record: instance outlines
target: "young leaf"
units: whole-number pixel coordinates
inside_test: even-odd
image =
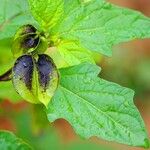
[[[14,35],[16,31],[21,25],[30,24],[35,24],[35,22],[32,17],[29,11],[28,10],[28,5],[26,0],[8,0],[1,0],[0,9],[0,39],[10,38]]]
[[[0,131],[0,149],[3,150],[32,150],[32,148],[27,144],[23,141],[15,136],[13,133],[6,131]]]
[[[78,45],[80,44],[73,42],[64,42],[62,43],[58,46],[58,49],[61,55],[64,59],[65,61],[68,65],[69,66],[77,65],[83,62],[90,62],[94,63],[94,59],[92,55],[92,52],[85,49]]]
[[[58,1],[52,0],[28,0],[29,2],[29,6],[30,4],[31,11],[34,17],[45,30],[50,28],[54,26],[59,20],[63,12],[63,0],[56,0]]]
[[[134,92],[131,90],[120,86],[114,83],[108,82],[96,76],[99,74],[100,68],[95,65],[87,64],[80,64],[80,65],[60,70],[61,78],[60,85],[57,91],[48,107],[47,113],[49,121],[51,122],[59,118],[63,118],[67,120],[71,124],[75,130],[77,134],[87,138],[94,136],[100,137],[107,140],[114,141],[134,146],[148,147],[148,139],[143,121],[136,107],[134,106],[133,99]]]
[[[101,53],[108,56],[112,55],[111,49],[113,45],[124,42],[140,38],[146,38],[150,37],[150,19],[139,12],[128,9],[121,8],[104,1],[105,0],[92,0],[89,2],[80,2],[77,0],[65,0],[64,9],[64,14],[61,21],[59,23],[52,31],[55,39],[66,40],[71,40],[78,41],[81,45],[87,49]],[[60,44],[59,48],[62,46]]]

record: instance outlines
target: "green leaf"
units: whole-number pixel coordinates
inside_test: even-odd
[[[77,65],[83,62],[90,62],[94,63],[94,59],[92,53],[89,51],[85,49],[78,45],[80,44],[73,42],[65,42],[61,43],[58,47],[58,49],[61,55],[65,61],[68,65],[69,66]]]
[[[9,38],[13,36],[18,28],[22,25],[29,24],[35,24],[35,22],[30,14],[27,1],[25,0],[7,0],[1,0],[0,11],[0,39]]]
[[[16,92],[13,86],[11,81],[7,82],[0,82],[0,99],[8,99],[12,101],[13,102],[17,102],[22,99]]]
[[[5,39],[5,40],[0,41],[0,57],[1,55],[0,62],[0,75],[2,75],[4,73],[13,66],[13,59],[12,54],[10,48],[10,40],[6,39],[8,40]],[[7,82],[0,82],[0,99],[8,99],[12,101],[12,102],[16,102],[20,100],[21,100],[21,98],[16,92],[14,89],[11,81]]]
[[[6,40],[0,40],[0,57],[1,55],[0,62],[0,76],[2,74],[12,67],[13,63],[12,53],[11,52],[10,47],[10,43],[11,41],[7,39],[8,40],[4,39]]]
[[[59,118],[63,118],[67,120],[73,127],[75,129],[76,133],[84,137],[88,138],[92,136],[96,136],[110,141],[114,141],[134,146],[148,147],[148,141],[146,132],[144,124],[140,115],[136,107],[134,106],[133,99],[134,92],[131,90],[120,86],[114,83],[108,82],[96,76],[99,74],[100,68],[95,65],[87,64],[80,64],[80,65],[60,70],[61,78],[60,84],[58,89],[51,102],[48,107],[47,113],[49,121],[51,122]]]
[[[28,0],[29,2],[29,6],[30,4],[31,11],[34,17],[38,22],[45,30],[52,27],[59,21],[61,16],[62,16],[63,10],[63,0],[56,0],[58,1],[50,0]]]
[[[0,131],[0,149],[3,150],[32,150],[32,148],[27,144],[23,141],[15,136],[13,133],[6,131]]]
[[[64,14],[61,21],[57,25],[52,31],[53,39],[57,44],[57,39],[61,40],[61,41],[65,40],[70,41],[68,40],[78,41],[84,48],[101,53],[108,56],[112,55],[111,49],[113,45],[124,42],[141,38],[150,38],[150,19],[139,12],[124,8],[118,7],[102,0],[92,0],[89,2],[84,3],[77,0],[65,0],[64,9]]]

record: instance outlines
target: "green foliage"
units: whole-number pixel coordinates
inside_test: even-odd
[[[55,46],[59,49],[60,53],[66,62],[69,66],[78,64],[84,60],[83,58],[84,57],[89,61],[93,62],[92,60],[92,56],[86,53],[90,53],[85,50],[95,51],[109,56],[112,54],[111,50],[112,46],[119,43],[128,41],[133,40],[139,38],[146,38],[150,37],[149,26],[150,28],[150,19],[138,12],[131,10],[118,7],[106,2],[103,0],[92,0],[88,1],[70,0],[64,0],[54,1],[48,0],[44,1],[28,0],[30,5],[31,11],[34,17],[38,22],[41,26],[44,31],[49,32],[50,35],[49,40],[53,42]],[[3,23],[8,19],[10,19],[7,14],[7,19],[1,19],[2,26],[5,26],[0,34],[0,39],[8,37],[12,37],[18,27],[19,26],[28,23],[34,24],[35,22],[30,15],[28,6],[25,0],[21,1],[14,0],[14,6],[15,12],[13,9],[14,14],[17,14],[21,10],[24,16],[14,16],[8,24]],[[2,18],[4,18],[4,9],[0,9]],[[7,4],[9,6],[8,1],[7,3],[3,0],[1,7]],[[79,49],[83,57],[76,57],[79,53]],[[76,47],[77,52],[73,51],[73,55],[72,52]],[[74,46],[70,46],[72,42]],[[6,7],[7,11],[10,9]],[[10,15],[10,12],[7,12]],[[18,20],[22,19],[23,21]],[[64,51],[64,47],[66,48]]]
[[[16,102],[22,99],[16,92],[13,86],[11,81],[7,82],[1,82],[0,85],[0,99],[8,99],[14,102]]]
[[[44,30],[51,28],[60,20],[63,13],[63,0],[56,0],[58,1],[50,0],[45,0],[47,1],[43,0],[38,1],[36,0],[28,0],[29,2],[32,14],[42,27],[46,29]]]
[[[53,122],[55,120],[59,118],[63,118],[69,121],[77,133],[83,137],[90,138],[88,137],[94,136],[101,137],[107,140],[114,141],[130,145],[148,147],[148,138],[146,134],[144,124],[139,113],[134,105],[133,101],[132,101],[134,93],[132,90],[125,88],[113,83],[104,80],[97,77],[100,70],[98,66],[87,64],[82,64],[80,65],[60,70],[61,78],[60,85],[51,103],[49,104],[47,113],[49,121]]]
[[[9,38],[13,36],[18,28],[22,25],[30,23],[35,23],[35,22],[32,17],[30,13],[28,8],[28,4],[26,0],[1,0],[0,11],[0,40],[5,38]]]
[[[1,40],[0,43],[0,57],[1,55],[0,60],[0,74],[2,74],[7,71],[11,67],[13,63],[13,59],[10,48],[11,47],[10,44],[10,40],[6,39],[8,40]],[[16,93],[14,89],[11,81],[7,82],[0,82],[0,99],[8,99],[14,102],[16,102],[22,99],[21,98],[17,93]]]
[[[140,38],[145,38],[150,37],[150,31],[149,33],[150,23],[150,19],[146,17],[140,13],[132,10],[121,8],[106,2],[103,0],[92,0],[88,2],[84,1],[74,0],[64,0],[64,11],[62,10],[63,6],[62,0],[57,2],[51,2],[50,0],[44,1],[29,0],[29,1],[33,15],[42,26],[46,31],[48,27],[52,28],[49,32],[51,40],[53,41],[55,46],[59,49],[60,53],[65,60],[69,65],[74,65],[78,64],[82,61],[84,57],[92,62],[92,57],[86,54],[90,52],[84,50],[86,49],[98,52],[105,55],[109,56],[113,55],[112,54],[111,50],[113,45],[124,42]],[[76,57],[79,54],[78,49],[82,52],[83,58]],[[77,51],[72,54],[72,52],[76,47]],[[57,6],[59,2],[59,7]],[[65,50],[63,49],[65,45]],[[54,23],[54,25],[51,24]],[[91,59],[88,58],[91,57]]]
[[[93,136],[101,137],[110,141],[115,141],[134,146],[149,147],[148,139],[143,121],[136,107],[134,106],[133,99],[134,92],[131,90],[110,82],[104,80],[97,77],[100,70],[96,65],[80,64],[84,62],[89,62],[94,63],[93,56],[93,52],[97,52],[108,56],[112,55],[111,49],[113,45],[123,42],[125,42],[139,38],[141,39],[150,37],[150,19],[138,12],[132,10],[121,8],[106,2],[105,0],[59,0],[55,1],[51,0],[28,0],[33,17],[37,20],[41,28],[45,33],[44,34],[48,41],[48,43],[43,45],[36,51],[37,53],[42,52],[43,47],[47,48],[48,45],[50,48],[48,53],[51,53],[51,49],[56,49],[58,53],[53,58],[55,63],[56,57],[60,54],[64,59],[66,66],[74,66],[72,67],[60,70],[61,78],[60,84],[52,100],[48,106],[47,114],[50,121],[53,121],[59,118],[63,118],[69,121],[79,135],[86,138]],[[0,31],[0,39],[12,37],[18,27],[28,23],[34,24],[35,23],[30,14],[27,1],[23,0],[21,1],[14,0],[13,8],[10,9],[10,2],[3,0],[0,11]],[[32,83],[32,88],[35,96],[39,91],[38,76],[38,70],[34,65],[34,73]],[[26,87],[21,83],[22,81],[17,78],[16,87],[17,91],[21,90],[20,94],[25,93],[25,95],[29,93]],[[44,96],[37,100],[47,105],[49,100],[45,102]],[[29,97],[23,96],[25,99],[33,96],[31,92]],[[21,49],[21,55],[26,52]],[[22,39],[18,41],[22,43]],[[16,44],[14,48],[18,48]],[[28,71],[26,75],[30,75]]]
[[[71,144],[64,150],[115,150],[111,147],[112,148],[105,146],[103,146],[96,144],[88,142],[89,143],[80,143],[76,142]]]
[[[20,139],[16,137],[13,133],[6,131],[8,132],[4,131],[0,131],[0,149],[3,150],[32,150],[32,148]]]
[[[149,32],[150,24],[150,19],[146,17],[140,13],[135,11],[118,7],[106,2],[103,0],[92,0],[88,3],[84,3],[77,0],[65,0],[64,8],[65,12],[62,18],[63,18],[55,28],[53,29],[52,33],[56,39],[67,40],[73,40],[79,43],[87,49],[101,53],[105,55],[111,56],[112,54],[111,50],[112,46],[119,43],[128,41],[133,40],[139,38],[145,38],[150,37],[150,30]]]
[[[94,63],[94,59],[92,55],[92,52],[89,51],[85,49],[78,45],[80,44],[73,42],[62,42],[58,47],[58,49],[61,55],[64,59],[66,62],[68,66],[73,66],[71,65],[79,64],[83,62],[90,62]]]

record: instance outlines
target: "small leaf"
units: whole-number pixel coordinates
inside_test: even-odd
[[[32,148],[27,144],[23,141],[15,136],[13,133],[6,131],[0,131],[0,149],[3,150],[32,150]]]
[[[32,103],[37,103],[35,104],[42,103],[46,106],[47,106],[51,99],[54,94],[54,93],[57,88],[59,79],[57,69],[51,58],[47,55],[43,54],[42,55],[38,55],[38,58],[33,58],[33,56],[29,55],[24,55],[20,57],[17,59],[13,68],[13,84],[17,92],[26,100]]]
[[[56,0],[58,1],[50,0],[28,0],[29,2],[29,3],[31,10],[32,14],[34,17],[45,30],[52,27],[59,21],[61,16],[62,16],[63,10],[63,0]]]
[[[143,121],[138,111],[133,102],[133,98],[134,92],[131,90],[120,86],[114,83],[109,82],[99,78],[96,76],[99,74],[100,68],[95,65],[85,64],[80,64],[80,65],[60,70],[61,78],[60,84],[51,102],[48,106],[47,115],[50,122],[60,118],[64,118],[72,125],[76,132],[78,134],[83,137],[88,138],[92,136],[96,136],[110,141],[114,141],[134,146],[148,147],[148,139]]]
[[[84,48],[89,50],[98,52],[105,55],[111,56],[112,54],[111,50],[112,46],[119,43],[137,39],[150,38],[150,19],[139,12],[124,8],[118,7],[102,0],[92,0],[89,2],[81,2],[77,0],[65,0],[64,9],[64,14],[60,22],[53,29],[51,33],[57,41],[57,39],[64,41],[78,41]]]

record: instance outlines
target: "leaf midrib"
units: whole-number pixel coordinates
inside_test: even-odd
[[[81,99],[86,103],[92,107],[105,116],[107,117],[105,118],[110,118],[110,120],[116,124],[118,124],[118,126],[122,129],[123,128],[127,131],[134,135],[135,135],[132,131],[128,130],[126,129],[128,128],[126,128],[121,124],[117,122],[107,114],[105,114],[102,110],[101,111],[99,107],[99,109],[95,106],[89,102],[84,99],[84,98],[70,90],[65,87],[61,85],[60,84],[60,88],[61,88],[76,96],[80,99]],[[130,143],[132,141],[130,136]]]

